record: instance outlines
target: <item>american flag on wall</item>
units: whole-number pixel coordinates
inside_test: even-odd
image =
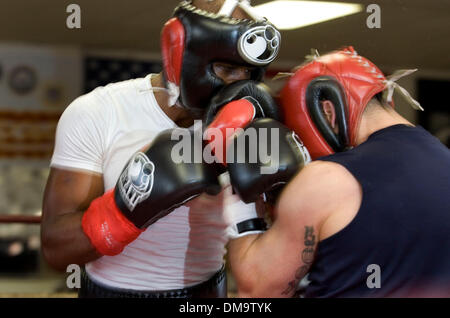
[[[117,59],[101,57],[86,57],[84,61],[84,92],[87,93],[99,86],[104,86],[110,83],[122,81],[130,79],[144,77],[151,73],[159,73],[162,69],[162,63],[159,61],[149,62],[151,61],[143,61],[124,59]]]

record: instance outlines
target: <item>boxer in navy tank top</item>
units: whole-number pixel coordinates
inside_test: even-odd
[[[270,228],[262,234],[249,235],[229,242],[229,258],[240,296],[261,297],[291,297],[298,295],[305,297],[450,297],[450,150],[428,132],[403,117],[395,110],[392,98],[394,91],[399,92],[414,109],[424,110],[396,81],[415,70],[401,70],[387,77],[369,60],[359,55],[351,46],[344,49],[320,56],[315,52],[290,76],[280,94],[280,103],[284,113],[286,126],[294,131],[307,149],[313,161],[302,167],[283,189],[276,203]]]

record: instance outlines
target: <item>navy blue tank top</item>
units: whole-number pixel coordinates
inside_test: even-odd
[[[339,232],[319,242],[315,262],[311,268],[309,276],[310,283],[306,290],[305,297],[450,297],[450,151],[436,138],[419,126],[394,125],[373,133],[366,142],[351,150],[320,158],[318,160],[331,161],[342,165],[358,180],[362,187],[363,195],[361,206],[355,218]]]

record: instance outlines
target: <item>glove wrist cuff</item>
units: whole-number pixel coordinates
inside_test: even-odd
[[[255,202],[247,204],[241,200],[237,195],[233,195],[228,172],[226,172],[219,176],[219,181],[225,189],[224,214],[225,221],[228,225],[227,232],[229,238],[233,239],[247,235],[261,233],[267,229],[267,225],[263,218],[259,217],[257,211]]]
[[[263,232],[267,230],[267,225],[263,218],[252,218],[254,219],[249,219],[236,224],[236,229],[238,233],[239,236],[250,234]],[[246,233],[248,232],[253,232],[251,233]]]
[[[112,256],[121,253],[126,246],[137,238],[143,231],[138,228],[121,213],[114,200],[114,189],[107,192],[102,196],[94,200],[84,214],[82,218],[82,229],[89,239],[99,254]]]
[[[258,217],[254,203],[248,204],[240,201],[230,206],[226,207],[226,209],[233,210],[233,213],[228,214],[228,222],[229,226],[228,231],[228,235],[230,239],[233,239],[252,234],[262,233],[267,230],[267,225],[263,218]]]

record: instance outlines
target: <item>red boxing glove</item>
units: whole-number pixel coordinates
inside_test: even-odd
[[[91,243],[101,255],[106,255],[113,256],[121,253],[126,245],[135,240],[144,230],[139,229],[120,212],[114,200],[114,188],[100,197],[92,201],[91,204],[82,217],[82,226],[83,230],[90,240]]]
[[[237,128],[243,128],[249,124],[254,119],[256,112],[254,105],[248,99],[245,98],[233,101],[224,106],[220,110],[205,132],[205,139],[209,141],[209,146],[212,152],[218,160],[226,166],[226,150]]]

